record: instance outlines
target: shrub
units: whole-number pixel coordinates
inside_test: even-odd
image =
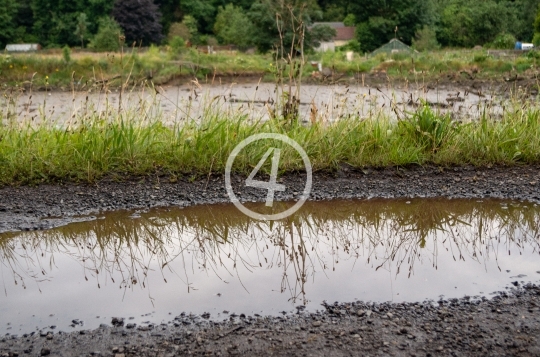
[[[66,46],[63,47],[62,52],[63,58],[65,63],[68,64],[71,62],[71,51],[70,47],[66,45]]]
[[[192,35],[191,34],[190,30],[186,25],[185,23],[176,22],[172,24],[171,23],[170,29],[168,35],[169,44],[172,46],[172,41],[176,38],[180,38],[184,40],[184,41],[188,41],[190,40]]]
[[[359,41],[355,39],[351,40],[346,44],[346,45],[338,47],[338,50],[341,51],[348,51],[361,52],[361,47]]]
[[[99,28],[97,33],[94,37],[90,42],[89,47],[95,49],[99,51],[115,51],[119,50],[120,46],[120,36],[123,36],[122,31],[120,27],[112,18],[107,17],[99,20]]]
[[[185,47],[185,42],[183,38],[178,36],[174,36],[170,41],[169,39],[169,44],[173,52],[173,53],[177,54],[181,52]]]
[[[498,35],[497,36],[493,42],[491,43],[489,47],[497,49],[513,49],[515,45],[516,41],[516,38],[511,34],[506,33],[502,33]]]
[[[412,40],[412,47],[418,51],[429,51],[438,49],[440,47],[437,41],[436,35],[435,31],[427,26],[424,26],[423,28],[416,31],[415,36]]]
[[[484,54],[474,55],[473,62],[476,63],[481,63],[486,62],[488,58],[487,55]]]
[[[535,33],[533,39],[533,41],[532,41],[535,46],[540,46],[540,33]]]
[[[356,18],[353,14],[349,14],[344,18],[343,22],[345,26],[355,26],[356,24]]]

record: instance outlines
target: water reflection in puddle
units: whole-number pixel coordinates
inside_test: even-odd
[[[134,323],[169,321],[181,312],[210,313],[212,318],[223,319],[229,316],[224,310],[237,313],[266,315],[295,311],[295,306],[306,305],[309,310],[319,309],[321,301],[412,301],[485,294],[502,289],[513,281],[535,281],[540,278],[539,239],[540,208],[530,203],[490,200],[448,200],[417,199],[409,201],[399,200],[308,202],[294,217],[278,222],[256,222],[238,212],[232,205],[201,206],[181,209],[164,209],[135,213],[112,213],[92,222],[76,223],[50,231],[0,235],[0,269],[4,295],[0,299],[0,332],[19,333],[54,325],[63,330],[98,327],[100,323],[110,323],[112,316],[132,317]],[[84,325],[69,326],[74,318],[83,321]]]

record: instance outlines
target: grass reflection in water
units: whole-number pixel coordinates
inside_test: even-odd
[[[189,292],[197,288],[198,283],[193,277],[198,270],[218,277],[224,282],[236,279],[242,283],[246,271],[256,274],[260,271],[275,270],[281,274],[281,285],[267,287],[289,295],[292,302],[306,304],[309,300],[308,286],[328,277],[345,262],[353,263],[342,267],[349,269],[358,265],[389,271],[395,278],[414,275],[416,266],[428,264],[438,269],[438,256],[443,250],[455,260],[470,261],[483,265],[488,261],[498,262],[499,256],[524,252],[539,253],[540,209],[531,203],[496,201],[414,199],[410,200],[382,200],[309,202],[295,215],[278,222],[257,222],[240,213],[231,205],[200,206],[181,209],[160,209],[131,215],[125,212],[112,213],[94,221],[73,224],[43,232],[12,233],[0,235],[0,260],[5,290],[11,275],[15,283],[26,288],[30,282],[38,287],[53,277],[58,255],[68,256],[80,266],[86,280],[94,281],[99,289],[107,280],[117,285],[127,293],[133,289],[146,289],[151,300],[151,286],[159,283],[149,280],[149,271],[159,271],[164,283],[172,278],[181,281]],[[252,208],[260,208],[260,204],[253,204]]]

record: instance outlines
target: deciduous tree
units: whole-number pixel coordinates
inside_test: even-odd
[[[151,0],[119,0],[115,2],[113,10],[113,17],[123,30],[128,44],[134,43],[141,43],[144,45],[148,45],[152,43],[160,43],[163,37],[162,30],[162,26],[160,22],[161,14],[157,5]]]
[[[15,26],[14,17],[16,14],[16,4],[11,0],[0,0],[0,48],[4,48],[7,43],[10,42],[15,33]]]
[[[256,29],[253,35],[253,40],[255,44],[261,52],[265,52],[275,47],[280,48],[282,44],[284,48],[287,52],[298,39],[300,30],[305,33],[308,26],[312,24],[314,20],[322,19],[322,13],[316,1],[312,0],[305,1],[297,0],[259,0],[253,4],[248,14]]]
[[[254,27],[251,21],[240,7],[236,7],[231,4],[224,7],[219,7],[218,12],[214,26],[214,31],[219,40],[223,43],[228,44],[233,44],[238,46],[241,48],[246,48],[252,44],[252,36],[254,32]]]

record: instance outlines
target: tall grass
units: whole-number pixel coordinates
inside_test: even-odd
[[[495,119],[486,115],[479,120],[465,123],[453,121],[447,115],[435,112],[427,104],[397,120],[383,114],[371,119],[361,119],[352,115],[332,123],[315,121],[307,126],[295,121],[286,125],[278,118],[266,121],[254,121],[241,112],[222,112],[218,110],[209,110],[197,121],[166,125],[158,108],[124,108],[117,110],[110,108],[103,114],[91,110],[79,114],[71,121],[62,125],[45,121],[38,123],[3,119],[0,128],[0,184],[5,185],[60,181],[95,181],[107,176],[121,178],[144,175],[204,175],[223,172],[229,154],[240,141],[256,133],[278,133],[288,135],[305,149],[316,171],[333,171],[345,163],[354,167],[377,167],[432,164],[441,165],[508,165],[540,163],[540,110],[526,106],[509,109]],[[234,171],[248,174],[270,146],[282,146],[279,142],[258,141],[248,146],[236,159]],[[303,161],[292,148],[285,145],[282,147],[280,171],[303,170]]]

